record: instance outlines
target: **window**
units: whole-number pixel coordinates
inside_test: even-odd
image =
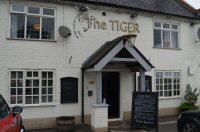
[[[10,71],[10,104],[26,105],[37,104],[52,103],[53,101],[54,81],[53,75],[53,71],[49,71],[33,70],[26,70],[22,71]]]
[[[154,22],[154,34],[153,32],[154,36],[154,47],[161,48],[173,48],[175,49],[180,48],[179,43],[179,25],[177,24],[162,22]]]
[[[180,96],[180,72],[178,71],[156,71],[156,90],[159,94],[160,97],[171,97]]]
[[[10,114],[10,109],[5,101],[1,95],[0,96],[0,120],[4,118]]]
[[[54,40],[55,28],[55,9],[51,8],[39,7],[23,5],[11,4],[11,10],[10,8],[11,16],[11,34],[10,32],[11,38],[16,38],[35,39]]]

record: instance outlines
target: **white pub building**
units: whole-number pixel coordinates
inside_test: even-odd
[[[75,123],[84,123],[91,124],[96,131],[102,131],[107,129],[109,121],[116,120],[127,120],[131,118],[132,100],[132,91],[151,91],[159,93],[159,116],[177,115],[179,111],[178,107],[182,103],[186,85],[190,84],[193,88],[197,87],[200,91],[200,44],[199,40],[200,34],[200,19],[199,12],[180,0],[69,0],[0,0],[0,93],[6,100],[11,108],[16,105],[24,107],[22,115],[27,130],[33,129],[56,128],[56,117],[63,116],[75,116]]]

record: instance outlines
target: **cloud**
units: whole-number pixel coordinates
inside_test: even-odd
[[[199,9],[200,7],[200,0],[186,0],[187,2],[197,9]]]

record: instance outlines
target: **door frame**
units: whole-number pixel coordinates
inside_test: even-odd
[[[109,119],[107,120],[110,121],[123,120],[123,86],[122,88],[123,84],[123,72],[122,71],[124,70],[120,69],[103,69],[102,72],[118,72],[119,74],[119,93],[120,91],[119,98],[120,98],[119,101],[120,105],[119,103],[119,118]]]

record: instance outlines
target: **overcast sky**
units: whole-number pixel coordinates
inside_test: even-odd
[[[198,9],[200,8],[200,0],[185,0],[194,7]]]

